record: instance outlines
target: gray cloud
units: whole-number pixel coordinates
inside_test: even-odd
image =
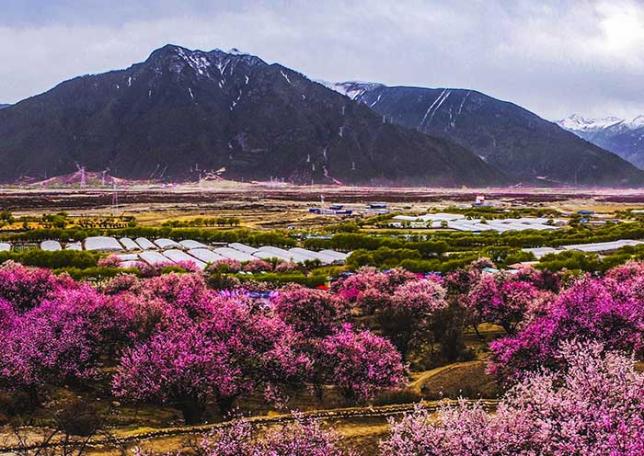
[[[574,112],[596,115],[614,114],[628,116],[644,113],[644,9],[643,2],[632,0],[549,0],[545,1],[459,0],[449,2],[429,0],[320,0],[210,1],[206,0],[117,2],[57,0],[0,0],[0,101],[12,102],[46,90],[66,78],[123,67],[146,58],[152,50],[168,42],[201,49],[236,47],[293,68],[315,78],[334,80],[360,79],[400,85],[467,87],[522,105],[548,118],[558,118]]]

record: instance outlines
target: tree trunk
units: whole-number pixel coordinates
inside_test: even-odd
[[[203,422],[204,417],[205,413],[205,404],[198,400],[194,399],[189,399],[181,401],[178,405],[179,410],[180,409],[183,415],[185,423],[189,425],[197,424]]]
[[[228,397],[219,397],[217,400],[217,404],[219,408],[220,412],[223,417],[228,417],[232,411],[236,398],[236,396],[230,396]]]

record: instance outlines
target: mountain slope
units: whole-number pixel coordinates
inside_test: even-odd
[[[9,104],[0,104],[0,109],[6,108],[10,106]]]
[[[598,146],[613,152],[641,169],[644,169],[644,116],[638,116],[631,120],[614,117],[609,117],[601,119],[588,119],[574,114],[569,117],[558,122],[561,127]]]
[[[294,71],[277,64],[268,64],[258,57],[233,51],[193,51],[173,45],[168,45],[153,52],[146,61],[122,70],[76,78],[61,84],[49,91],[0,111],[0,182],[13,181],[21,177],[42,178],[66,174],[82,166],[89,171],[109,170],[110,175],[127,178],[193,179],[215,174],[231,179],[260,180],[275,178],[301,183],[321,182],[418,184],[427,185],[486,185],[506,182],[504,176],[460,145],[387,123],[365,106],[351,101]]]
[[[577,185],[604,185],[637,186],[644,185],[644,173],[615,155],[585,141],[559,127],[516,105],[498,100],[476,91],[461,89],[436,89],[412,87],[392,87],[371,83],[346,82],[333,84],[330,87],[366,105],[383,116],[386,120],[436,136],[445,138],[463,145],[482,157],[489,163],[522,182],[529,183],[540,182],[561,183]]]

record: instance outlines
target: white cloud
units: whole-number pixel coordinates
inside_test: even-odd
[[[239,47],[270,61],[277,61],[317,78],[336,80],[356,79],[381,81],[389,84],[470,87],[522,105],[552,119],[574,112],[596,115],[612,114],[631,115],[644,112],[641,82],[644,71],[644,6],[638,1],[603,0],[549,1],[458,0],[452,2],[413,0],[332,0],[210,1],[204,0],[137,2],[137,7],[112,4],[112,8],[73,8],[71,0],[49,1],[49,9],[30,19],[30,14],[6,14],[0,25],[0,100],[14,101],[45,90],[62,80],[82,74],[120,68],[144,59],[152,50],[169,42],[202,49]]]

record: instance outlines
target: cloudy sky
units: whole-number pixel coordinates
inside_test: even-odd
[[[556,119],[575,112],[592,116],[644,114],[644,0],[448,0],[109,0],[0,0],[0,102],[13,102],[44,91],[59,82],[78,75],[125,67],[145,59],[152,50],[168,42],[202,50],[238,48],[321,79],[378,81],[393,85],[473,88],[526,107],[547,118]]]

